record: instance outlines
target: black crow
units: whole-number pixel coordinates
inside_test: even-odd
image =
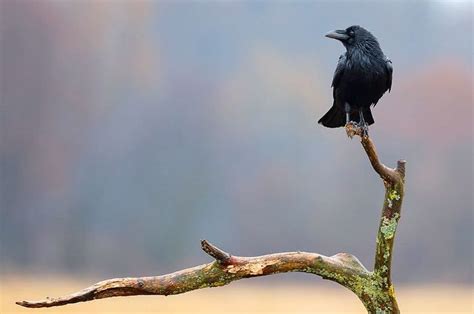
[[[382,51],[376,38],[368,31],[362,27],[355,25],[349,27],[345,30],[337,30],[326,34],[326,37],[336,39],[342,42],[346,49],[346,53],[340,56],[334,75],[332,82],[333,92],[333,107],[317,122],[324,126],[331,128],[342,127],[349,123],[357,123],[367,135],[368,125],[375,123],[371,111],[371,105],[376,105],[378,101],[386,91],[391,89],[392,79],[392,68],[391,61],[387,59]]]

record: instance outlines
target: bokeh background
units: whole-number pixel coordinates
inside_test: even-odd
[[[366,265],[371,267],[384,188],[370,166],[357,140],[349,141],[342,129],[326,129],[315,123],[332,104],[331,78],[343,45],[322,35],[330,30],[359,24],[374,32],[394,67],[393,88],[373,110],[376,123],[369,129],[384,163],[393,165],[400,158],[408,159],[406,196],[396,244],[393,275],[396,286],[441,287],[441,297],[463,287],[472,292],[473,276],[473,3],[469,1],[176,1],[30,1],[0,0],[1,60],[1,153],[0,260],[3,290],[20,294],[17,277],[30,288],[45,278],[90,278],[92,282],[111,277],[159,274],[210,261],[200,250],[199,239],[206,238],[236,255],[256,255],[280,251],[306,250],[329,255],[344,251],[354,253]],[[257,280],[263,287],[319,285],[333,294],[332,285],[307,275],[291,274]],[[39,289],[28,298],[42,297],[49,292]]]

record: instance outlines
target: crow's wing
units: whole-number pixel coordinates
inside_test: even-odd
[[[333,87],[333,96],[335,99],[335,92],[338,86],[344,71],[346,61],[346,57],[344,53],[343,55],[340,56],[339,59],[333,78],[332,82],[331,87]]]
[[[391,60],[387,59],[386,60],[385,65],[387,76],[387,88],[389,91],[389,92],[391,91],[392,81],[392,77],[393,69]]]

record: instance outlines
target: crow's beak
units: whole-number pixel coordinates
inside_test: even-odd
[[[349,35],[347,35],[345,30],[336,30],[331,32],[330,32],[325,35],[325,37],[326,37],[343,41],[347,40],[349,37]]]

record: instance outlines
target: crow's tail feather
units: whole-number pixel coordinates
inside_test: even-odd
[[[344,111],[340,108],[334,105],[330,109],[317,123],[321,124],[326,127],[331,128],[343,127],[346,123],[346,116]],[[367,108],[363,113],[365,121],[368,125],[373,125],[374,121],[370,108]],[[358,123],[360,121],[359,112],[350,112],[350,121],[356,122]]]
[[[346,121],[345,114],[343,110],[336,106],[334,104],[330,109],[317,123],[321,124],[326,127],[331,128],[341,127],[345,125]]]
[[[371,112],[371,109],[369,108],[365,110],[364,109],[363,113],[365,121],[368,125],[372,125],[375,122]]]

